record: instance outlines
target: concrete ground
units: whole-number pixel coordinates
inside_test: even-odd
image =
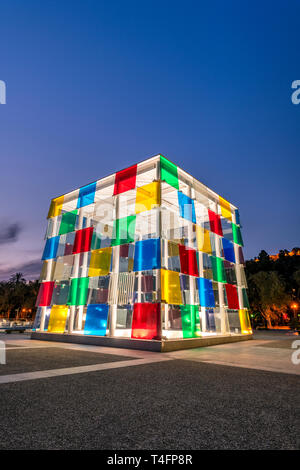
[[[27,335],[0,335],[0,340],[6,343],[6,365],[0,365],[0,449],[139,449],[154,450],[227,449],[299,449],[297,414],[300,408],[299,393],[300,365],[294,365],[291,360],[292,342],[299,338],[280,331],[255,333],[255,339],[251,341],[166,353],[160,353],[37,341],[30,340]]]

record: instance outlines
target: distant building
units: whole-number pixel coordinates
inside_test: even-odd
[[[83,340],[100,344],[121,344],[134,347],[149,347],[149,339],[160,350],[184,347],[195,347],[197,339],[204,345],[210,341],[226,337],[226,341],[241,339],[251,335],[242,248],[243,244],[238,209],[164,157],[159,155],[52,200],[49,212],[40,288],[37,303],[38,310],[35,325],[35,337],[57,338],[57,334],[69,334],[75,342]],[[192,340],[179,345],[178,340]],[[129,343],[138,339],[140,343]]]
[[[293,249],[292,251],[288,252],[287,251],[285,252],[284,253],[285,256],[300,256],[300,249]],[[273,254],[268,255],[271,260],[276,261],[279,257],[280,253],[276,253],[278,254],[272,255]],[[260,259],[256,257],[254,260],[257,261]]]

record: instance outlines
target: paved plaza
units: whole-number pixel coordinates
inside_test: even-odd
[[[0,335],[0,340],[6,343],[6,365],[0,365],[0,397],[1,409],[0,432],[0,449],[168,449],[172,450],[209,449],[294,449],[298,448],[296,415],[299,411],[299,385],[300,365],[294,365],[291,360],[292,344],[298,338],[281,331],[255,333],[254,340],[243,342],[161,354],[152,352],[29,340],[27,335]]]

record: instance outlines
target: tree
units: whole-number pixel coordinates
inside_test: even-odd
[[[266,321],[268,328],[272,328],[272,320],[278,322],[280,314],[287,310],[287,307],[291,297],[286,293],[284,280],[274,271],[261,271],[249,276],[248,281],[250,306],[260,312]]]
[[[16,285],[23,284],[26,282],[25,278],[23,278],[23,273],[19,272],[18,272],[11,276],[10,281],[12,283]]]
[[[35,310],[35,303],[38,292],[39,285],[38,281],[29,281],[27,284],[22,273],[18,272],[12,276],[8,281],[4,281],[0,283],[0,312],[5,314],[6,318],[14,317],[17,311],[17,316],[22,309],[31,310],[31,314],[33,317]]]

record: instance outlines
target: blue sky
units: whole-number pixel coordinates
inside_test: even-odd
[[[299,246],[299,141],[300,107],[291,103],[291,81],[300,79],[299,44],[299,25],[300,5],[298,1],[226,1],[205,2],[125,1],[8,1],[1,2],[1,57],[0,78],[7,84],[7,105],[0,105],[1,196],[0,229],[0,279],[21,268],[28,277],[36,276],[43,247],[49,199],[156,154],[160,152],[240,208],[246,257],[254,257],[262,248],[273,254],[280,249]]]

